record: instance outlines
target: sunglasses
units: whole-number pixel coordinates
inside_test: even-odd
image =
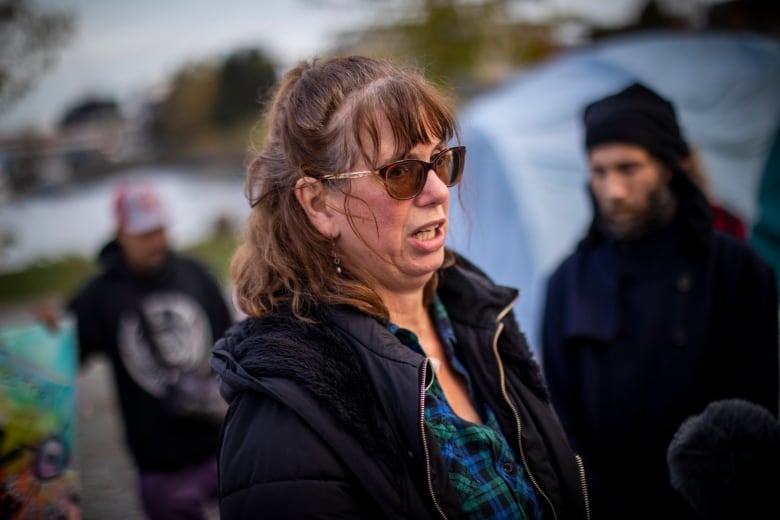
[[[375,174],[381,177],[387,192],[392,198],[399,200],[406,200],[414,198],[422,191],[426,181],[428,171],[433,170],[441,181],[449,187],[457,185],[461,180],[464,167],[466,149],[465,146],[456,146],[442,151],[433,156],[430,162],[414,159],[406,159],[390,163],[375,170],[370,170],[323,175],[320,179],[324,181],[343,179],[353,179]]]

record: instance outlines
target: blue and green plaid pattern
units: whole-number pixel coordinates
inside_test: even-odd
[[[445,308],[435,294],[430,308],[440,337],[443,341],[447,355],[454,368],[465,380],[472,398],[484,424],[475,424],[458,417],[449,405],[440,384],[436,379],[426,392],[425,420],[437,442],[447,463],[450,480],[460,496],[464,511],[472,518],[511,519],[541,519],[542,513],[535,490],[527,478],[525,470],[516,460],[514,453],[500,429],[494,414],[486,404],[476,402],[468,373],[455,354],[456,338]],[[423,355],[425,355],[417,337],[413,332],[391,323],[388,328],[405,345]]]

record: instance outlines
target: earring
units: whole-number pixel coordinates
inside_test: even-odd
[[[335,265],[335,270],[338,275],[342,275],[342,270],[340,258],[337,256],[335,245],[337,237],[333,238],[332,236],[331,241],[331,248],[334,267]]]
[[[334,251],[333,256],[333,262],[335,266],[336,274],[341,275],[342,273],[342,269],[340,265],[340,259],[336,255]]]

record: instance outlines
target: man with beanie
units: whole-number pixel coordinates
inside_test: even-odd
[[[232,317],[218,281],[198,261],[170,251],[167,235],[168,218],[159,196],[149,184],[122,185],[115,193],[114,204],[116,235],[102,250],[99,256],[101,272],[85,284],[68,306],[76,319],[81,360],[99,352],[107,356],[113,366],[113,377],[124,424],[124,436],[139,474],[140,501],[150,519],[207,518],[204,505],[217,500],[216,452],[221,416],[210,419],[174,408],[170,392],[185,375],[200,383],[210,380],[216,390],[209,366],[211,345],[230,327]]]
[[[554,405],[575,449],[583,458],[593,518],[670,519],[696,518],[694,512],[671,487],[666,461],[667,448],[681,422],[717,399],[740,398],[763,406],[778,415],[778,304],[773,271],[741,240],[713,229],[710,204],[685,171],[691,155],[677,121],[672,104],[643,85],[635,84],[591,104],[584,110],[585,142],[590,170],[589,187],[595,215],[582,241],[549,278],[542,333],[543,367]]]

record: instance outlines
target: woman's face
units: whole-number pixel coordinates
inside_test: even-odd
[[[335,217],[339,232],[337,246],[342,255],[341,264],[348,271],[351,264],[358,264],[372,275],[378,286],[373,288],[381,295],[389,293],[405,293],[422,289],[435,271],[442,265],[444,258],[444,246],[448,222],[449,189],[432,170],[427,170],[424,187],[418,196],[408,200],[396,200],[389,195],[378,175],[373,174],[350,181],[349,197],[336,190],[331,192],[336,199],[331,207],[344,208],[345,203],[356,229],[351,228],[347,215],[341,210]],[[416,145],[405,157],[393,156],[395,147],[388,127],[380,144],[379,165],[357,164],[355,170],[372,169],[400,159],[419,159],[427,162],[436,154],[447,148],[446,142],[434,142]]]

